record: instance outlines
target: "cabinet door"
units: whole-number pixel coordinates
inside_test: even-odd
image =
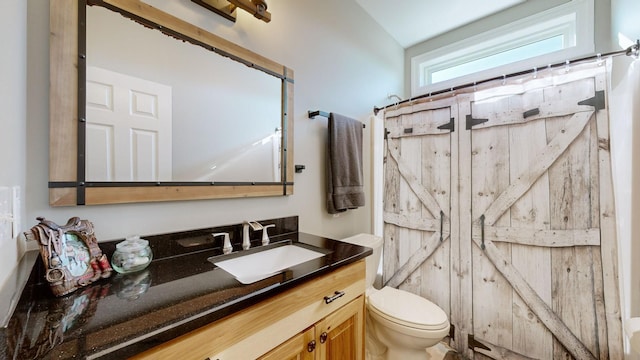
[[[315,327],[313,326],[303,332],[298,334],[261,357],[258,360],[313,360],[315,353],[314,349],[315,347],[314,339],[315,335]]]
[[[316,329],[317,359],[338,360],[364,360],[364,297],[361,296],[328,316],[317,324]]]

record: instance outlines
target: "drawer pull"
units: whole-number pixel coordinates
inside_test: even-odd
[[[339,298],[345,295],[345,292],[343,291],[335,291],[334,295],[332,296],[325,296],[324,299],[326,304],[329,304]]]

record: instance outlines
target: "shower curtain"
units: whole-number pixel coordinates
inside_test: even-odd
[[[424,296],[444,308],[455,328],[450,342],[458,351],[476,359],[497,358],[535,358],[618,359],[622,357],[617,241],[610,157],[609,122],[607,91],[611,62],[607,60],[548,69],[481,85],[385,109],[384,116],[386,133],[384,163],[384,283]]]

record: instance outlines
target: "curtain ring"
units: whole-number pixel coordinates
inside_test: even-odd
[[[399,104],[402,100],[398,95],[392,94],[388,94],[387,97],[389,99],[395,98],[396,100],[394,104],[394,108],[397,109]]]

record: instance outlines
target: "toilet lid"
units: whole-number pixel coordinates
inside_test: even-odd
[[[401,290],[389,287],[385,287],[380,290],[376,291],[369,295],[368,299],[369,305],[375,312],[393,322],[406,326],[416,328],[434,330],[443,328],[447,326],[448,322],[447,316],[443,310],[435,304],[428,300],[420,296]]]

